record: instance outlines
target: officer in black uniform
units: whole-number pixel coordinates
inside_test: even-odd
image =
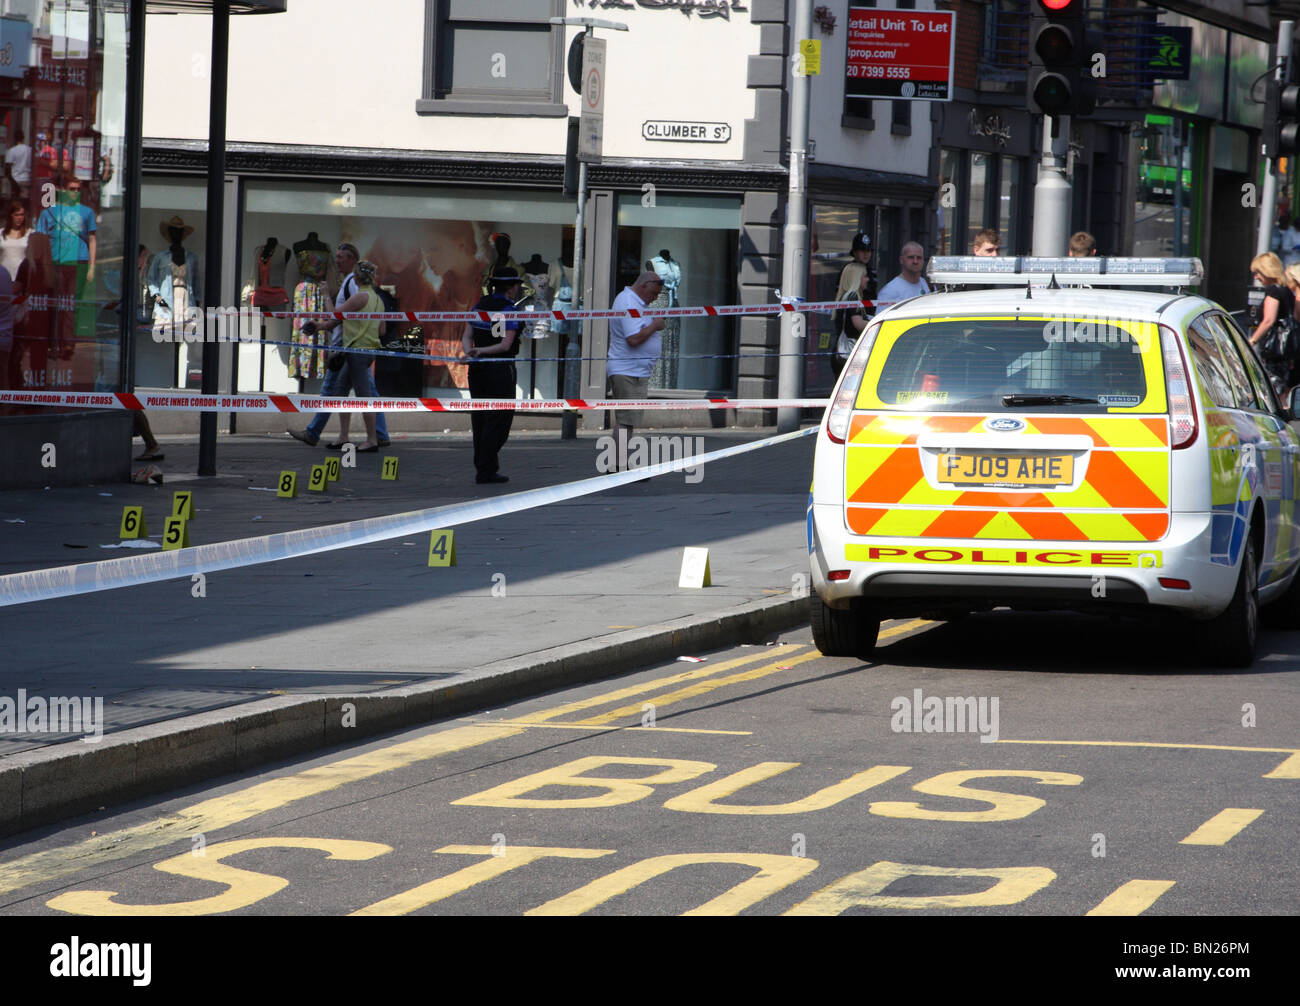
[[[520,321],[508,317],[495,322],[476,320],[466,325],[462,337],[462,347],[468,359],[468,384],[473,399],[514,399],[516,392],[516,369],[513,360],[518,354]],[[476,484],[507,483],[508,477],[499,473],[498,454],[508,437],[513,420],[514,409],[471,412],[476,476]],[[522,279],[513,268],[500,268],[490,277],[491,292],[474,305],[473,310],[493,313],[515,311],[515,300],[522,296]]]

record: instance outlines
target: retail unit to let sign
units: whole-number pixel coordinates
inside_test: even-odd
[[[603,136],[603,115],[606,57],[606,41],[588,34],[583,44],[581,108],[578,149],[578,158],[589,163],[601,162]]]
[[[863,99],[903,99],[951,101],[955,40],[955,11],[886,10],[862,7],[849,7],[846,73],[846,97]]]

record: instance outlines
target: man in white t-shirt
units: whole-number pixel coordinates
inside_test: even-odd
[[[13,198],[25,198],[30,183],[32,160],[32,148],[24,142],[24,134],[19,129],[14,136],[14,144],[10,146],[5,155],[5,175],[9,181]]]
[[[928,284],[921,275],[924,264],[924,251],[921,245],[915,242],[907,242],[902,248],[899,261],[901,270],[900,274],[890,281],[879,291],[878,300],[883,305],[895,303],[932,292]]]

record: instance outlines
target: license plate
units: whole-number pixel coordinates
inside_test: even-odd
[[[1044,486],[1067,484],[1073,481],[1073,455],[946,452],[938,456],[937,481],[957,485]]]

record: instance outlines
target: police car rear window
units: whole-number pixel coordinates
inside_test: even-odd
[[[1143,361],[1146,341],[1131,334],[1139,329],[1138,323],[1035,319],[943,320],[913,324],[890,339],[887,331],[876,345],[858,407],[896,407],[919,411],[1010,411],[1081,412],[1138,407],[1148,395],[1147,368]],[[866,401],[874,392],[877,402]]]

